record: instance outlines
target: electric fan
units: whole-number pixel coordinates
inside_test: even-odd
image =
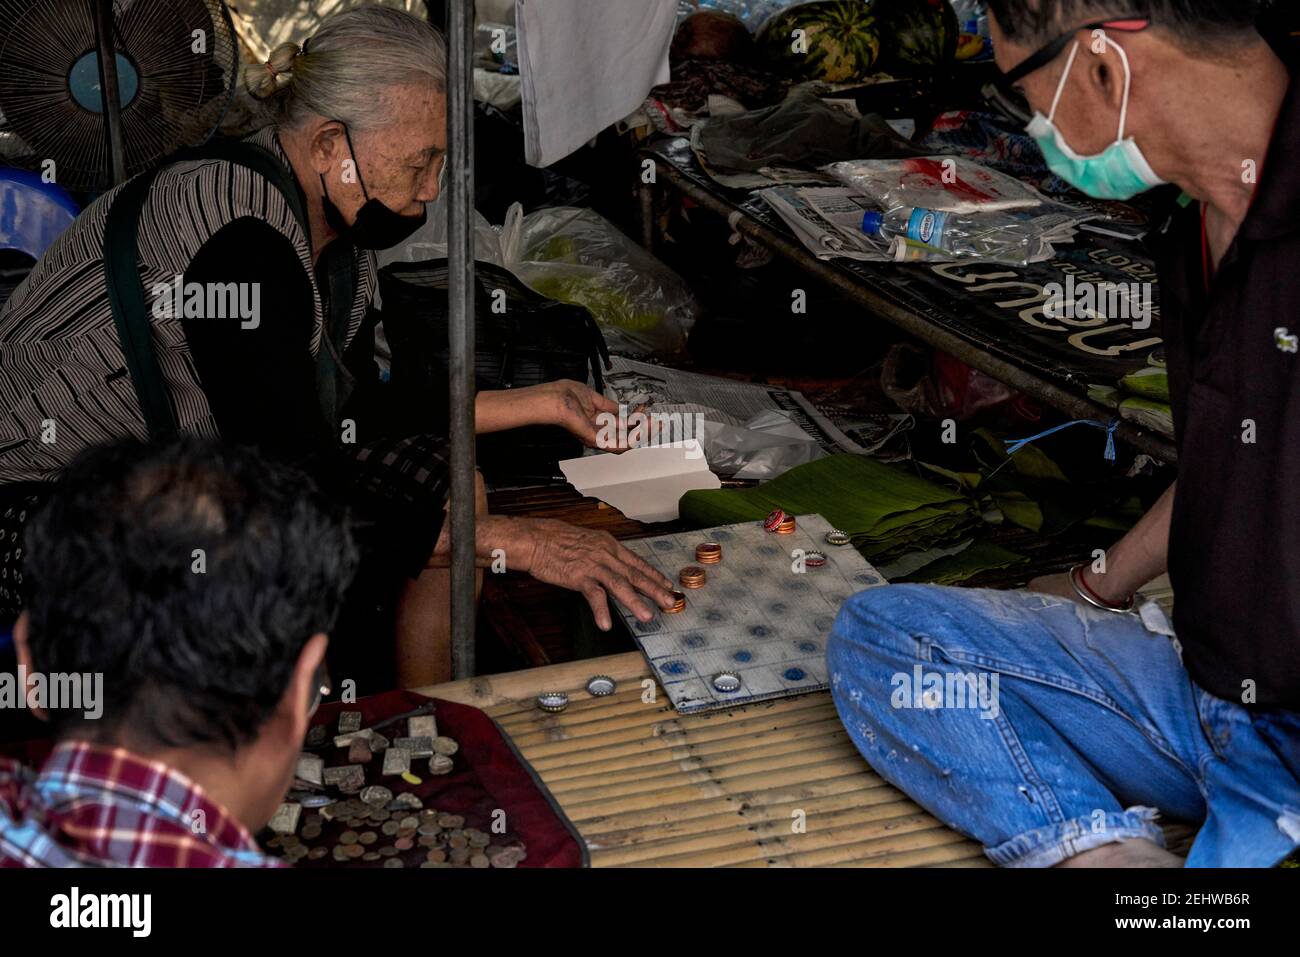
[[[44,172],[52,159],[54,179],[66,189],[95,192],[112,186],[107,125],[101,95],[94,5],[102,0],[0,0],[0,134],[7,162]],[[203,144],[216,131],[235,93],[240,49],[223,0],[111,0],[126,174],[139,173],[176,149]]]

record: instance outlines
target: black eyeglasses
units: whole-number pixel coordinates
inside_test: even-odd
[[[991,106],[1023,124],[1028,124],[1032,118],[1022,95],[1014,89],[1015,85],[1027,76],[1056,59],[1073,40],[1080,30],[1110,30],[1133,33],[1147,29],[1151,25],[1149,19],[1138,17],[1093,22],[1078,27],[1062,35],[1036,52],[1019,65],[982,89],[982,95]]]

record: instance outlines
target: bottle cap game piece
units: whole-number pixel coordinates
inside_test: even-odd
[[[680,571],[679,578],[681,584],[688,589],[693,589],[703,587],[706,579],[706,574],[703,568],[696,566],[687,566]]]
[[[549,713],[555,713],[562,712],[567,706],[569,700],[567,694],[560,692],[545,692],[537,696],[537,706],[542,710]]]
[[[786,518],[786,513],[782,510],[778,508],[771,512],[763,522],[764,528],[769,531],[776,531],[777,529]]]
[[[665,614],[674,614],[683,612],[686,605],[686,597],[684,593],[674,590],[672,593],[675,603],[673,607],[668,609],[663,609]]]
[[[721,545],[715,542],[707,542],[697,545],[695,552],[696,561],[701,564],[716,564],[721,561],[722,553],[722,549]]]
[[[830,544],[836,546],[845,546],[850,544],[851,538],[846,532],[838,529],[832,529],[826,536],[826,541]]]
[[[804,557],[805,566],[812,568],[819,568],[823,566],[827,563],[827,558],[825,554],[817,551],[807,551]]]
[[[725,693],[737,691],[741,686],[741,679],[736,673],[723,671],[718,673],[713,676],[712,681],[713,687],[717,690]]]
[[[616,686],[613,678],[603,675],[598,675],[593,677],[587,682],[586,689],[592,696],[600,697],[607,696],[613,693]]]

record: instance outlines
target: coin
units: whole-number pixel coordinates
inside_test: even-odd
[[[343,852],[348,859],[356,859],[362,857],[366,850],[359,844],[350,844],[343,847]]]
[[[361,859],[364,861],[371,862],[376,861],[381,859],[381,855],[376,852],[367,852],[362,855]]]
[[[435,835],[441,832],[442,829],[437,823],[421,823],[417,830],[420,835],[429,836]]]
[[[440,755],[451,756],[458,752],[459,748],[458,742],[451,737],[443,736],[439,736],[433,740],[433,751]]]
[[[414,841],[409,837],[403,837],[396,840],[393,846],[399,850],[403,851],[411,849],[414,845]]]
[[[447,859],[447,851],[440,849],[431,849],[426,856],[427,861],[438,863],[445,862]]]
[[[419,817],[413,815],[409,815],[400,819],[399,826],[402,829],[417,829],[421,824]]]
[[[775,530],[777,534],[792,534],[796,529],[796,518],[792,515],[788,515],[777,527]]]
[[[422,835],[417,838],[416,843],[419,846],[427,848],[436,847],[439,843],[439,837],[436,835]]]
[[[673,590],[672,593],[674,599],[674,603],[673,607],[662,610],[667,614],[673,614],[680,613],[685,610],[686,604],[686,598],[685,594],[679,591]]]
[[[430,737],[398,737],[393,740],[393,747],[404,749],[409,752],[412,758],[430,757],[434,752],[433,747],[434,739]]]
[[[403,792],[395,797],[385,809],[391,811],[400,810],[418,810],[423,808],[423,801],[416,795],[410,792]]]
[[[352,845],[357,843],[359,839],[359,836],[357,832],[353,830],[345,830],[339,837],[339,842],[344,845]]]
[[[359,834],[358,839],[359,843],[366,845],[373,845],[378,839],[378,834],[374,831],[365,831]]]
[[[478,848],[484,848],[488,846],[490,842],[490,837],[485,834],[475,834],[468,838],[470,846]]]
[[[405,867],[403,860],[394,857],[385,860],[383,867],[393,869]]]
[[[384,760],[381,773],[386,776],[396,776],[410,771],[410,753],[400,748],[391,747],[384,752]]]
[[[679,572],[679,580],[682,586],[688,589],[696,589],[704,586],[706,579],[706,574],[704,569],[698,566],[687,566]]]
[[[696,562],[702,565],[715,564],[721,562],[722,552],[722,548],[720,544],[715,542],[705,542],[696,546],[695,552]]]
[[[332,856],[335,861],[343,862],[349,859],[345,851],[345,847],[342,845],[335,845],[332,849]]]
[[[449,860],[454,864],[462,864],[466,863],[471,855],[469,849],[465,848],[456,848],[449,851]]]
[[[351,764],[365,764],[371,761],[373,757],[373,753],[368,741],[360,735],[353,738],[349,745],[348,756],[348,762]]]
[[[381,808],[393,799],[393,793],[389,788],[378,785],[372,785],[363,789],[359,796],[362,802],[374,808]]]
[[[310,849],[308,853],[308,859],[313,860],[319,860],[325,856],[330,852],[323,846],[317,846]]]
[[[489,867],[491,862],[485,855],[480,853],[472,856],[469,861],[470,865],[475,868],[485,868]]]
[[[407,719],[408,735],[412,737],[437,737],[436,717],[432,715],[415,715]]]
[[[303,838],[309,840],[315,839],[320,837],[323,829],[318,825],[308,825],[303,828],[302,835]]]
[[[463,835],[450,836],[448,843],[451,848],[456,849],[462,849],[468,847],[469,843],[468,839]]]
[[[391,845],[387,845],[379,848],[378,853],[385,858],[394,856],[398,854],[400,850],[396,847]]]
[[[437,822],[439,826],[445,829],[451,829],[463,827],[465,820],[463,816],[449,813],[443,813],[438,816]]]
[[[449,773],[453,767],[453,762],[450,756],[440,754],[436,754],[430,759],[428,767],[430,773],[434,775],[443,775]]]
[[[381,829],[382,833],[388,836],[394,836],[400,828],[398,822],[391,819],[382,823]]]

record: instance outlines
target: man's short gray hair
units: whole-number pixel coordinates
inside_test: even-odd
[[[1071,27],[1101,20],[1135,16],[1150,19],[1154,27],[1165,30],[1186,46],[1197,47],[1242,37],[1252,33],[1261,8],[1260,0],[987,0],[987,5],[1007,38],[1027,46],[1046,44]]]
[[[313,115],[339,120],[355,131],[387,126],[400,119],[390,115],[385,89],[395,85],[425,82],[440,90],[445,90],[447,69],[446,47],[441,33],[426,21],[403,11],[377,5],[367,5],[327,17],[313,36],[301,45],[285,42],[272,51],[268,63],[247,65],[242,69],[245,88],[254,99],[261,101],[277,124],[292,129]]]

